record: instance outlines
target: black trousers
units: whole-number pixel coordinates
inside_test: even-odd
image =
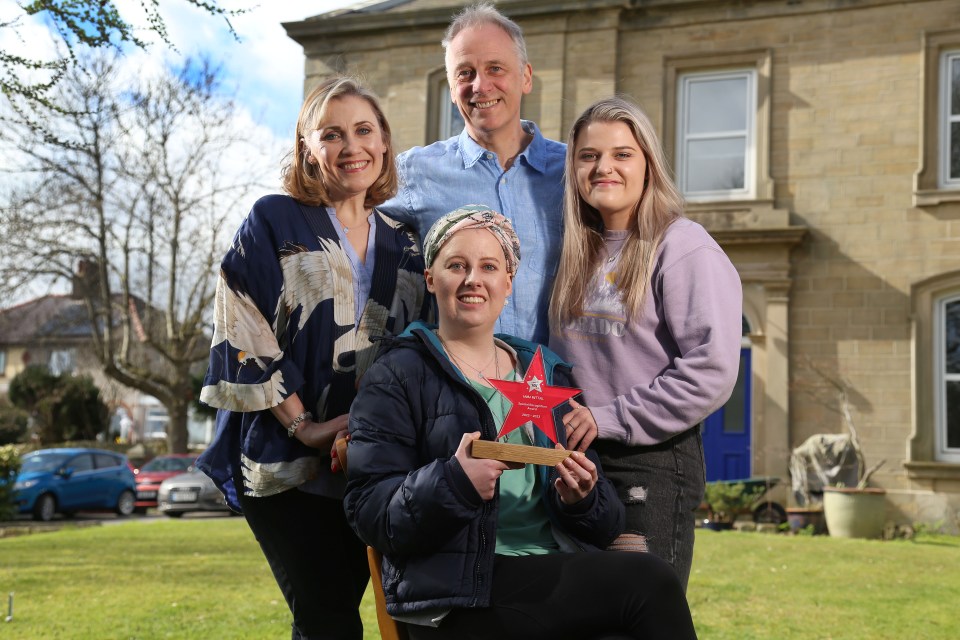
[[[612,637],[643,638],[647,640],[683,640],[696,638],[688,605],[677,574],[669,564],[652,554],[603,551],[514,557],[496,556],[490,607],[474,609],[456,609],[450,612],[437,628],[407,625],[412,640],[448,639],[553,640],[560,638],[581,638],[585,640]]]
[[[362,625],[359,614],[359,606],[369,579],[365,545],[357,538],[347,523],[341,501],[307,493],[294,489],[269,497],[238,496],[247,521],[260,545],[293,616],[292,640],[362,640]]]
[[[597,440],[592,445],[599,455],[604,473],[614,486],[626,509],[626,523],[625,532],[639,534],[645,538],[649,551],[670,563],[679,575],[682,585],[686,589],[692,565],[695,537],[695,512],[704,495],[705,473],[701,428],[699,424],[661,444],[646,446],[633,446],[605,440]]]

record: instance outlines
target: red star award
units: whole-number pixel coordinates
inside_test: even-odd
[[[522,381],[488,379],[489,383],[509,400],[512,405],[497,436],[502,437],[530,421],[553,442],[557,442],[556,428],[553,418],[553,409],[580,393],[580,389],[547,385],[541,351],[539,346]],[[474,457],[535,464],[555,465],[570,455],[570,451],[542,447],[477,440],[472,444],[472,453]]]

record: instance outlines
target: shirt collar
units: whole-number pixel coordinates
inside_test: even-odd
[[[523,160],[532,168],[541,173],[546,170],[545,149],[545,140],[534,122],[521,119],[521,125],[524,131],[533,135],[533,139],[519,155],[517,161]],[[466,127],[458,136],[458,146],[465,168],[470,168],[480,160],[488,151],[469,136]]]

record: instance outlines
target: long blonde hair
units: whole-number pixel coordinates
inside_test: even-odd
[[[629,320],[639,315],[647,293],[658,247],[667,229],[683,212],[683,198],[673,181],[654,127],[644,112],[632,102],[620,97],[611,97],[597,101],[583,112],[574,124],[568,137],[565,165],[564,230],[561,259],[553,287],[550,308],[551,323],[558,328],[583,314],[584,299],[598,268],[604,243],[604,226],[599,212],[584,201],[578,190],[574,166],[577,138],[586,125],[595,122],[622,122],[630,129],[645,156],[647,166],[644,190],[635,208],[635,224],[631,226],[620,255],[616,286]]]
[[[386,148],[381,173],[368,190],[364,203],[367,208],[379,205],[395,195],[398,187],[398,176],[395,166],[391,130],[375,94],[364,87],[357,78],[345,76],[335,76],[326,80],[312,90],[305,100],[299,113],[293,149],[287,156],[281,168],[281,177],[284,190],[295,199],[311,206],[328,205],[330,199],[319,168],[307,162],[308,150],[303,140],[324,119],[329,101],[346,96],[356,96],[367,101],[376,115]]]

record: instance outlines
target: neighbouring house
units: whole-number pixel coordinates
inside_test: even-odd
[[[954,0],[769,0],[704,2],[697,0],[592,0],[588,1],[502,0],[497,7],[524,27],[535,85],[524,101],[523,117],[536,121],[546,136],[562,140],[579,112],[598,97],[622,92],[636,100],[655,121],[688,202],[688,215],[706,226],[736,263],[744,286],[744,333],[740,384],[727,407],[709,420],[704,433],[709,476],[715,478],[769,475],[787,479],[789,452],[813,434],[843,431],[841,417],[806,395],[798,383],[810,379],[809,365],[846,378],[867,462],[888,461],[872,481],[887,490],[889,517],[897,522],[938,524],[956,533],[960,519],[960,4]],[[452,14],[466,3],[447,0],[368,1],[283,26],[305,51],[305,90],[337,71],[359,73],[381,97],[399,151],[455,134],[462,125],[449,99],[440,41]]]
[[[110,433],[118,435],[128,442],[139,442],[166,438],[167,411],[156,398],[121,384],[105,375],[93,349],[90,322],[84,302],[71,295],[45,295],[0,311],[0,394],[6,395],[11,380],[29,365],[45,366],[50,372],[58,375],[75,373],[90,375],[101,391],[101,398],[111,411]],[[207,444],[212,436],[211,420],[191,418],[188,425],[190,443]]]

